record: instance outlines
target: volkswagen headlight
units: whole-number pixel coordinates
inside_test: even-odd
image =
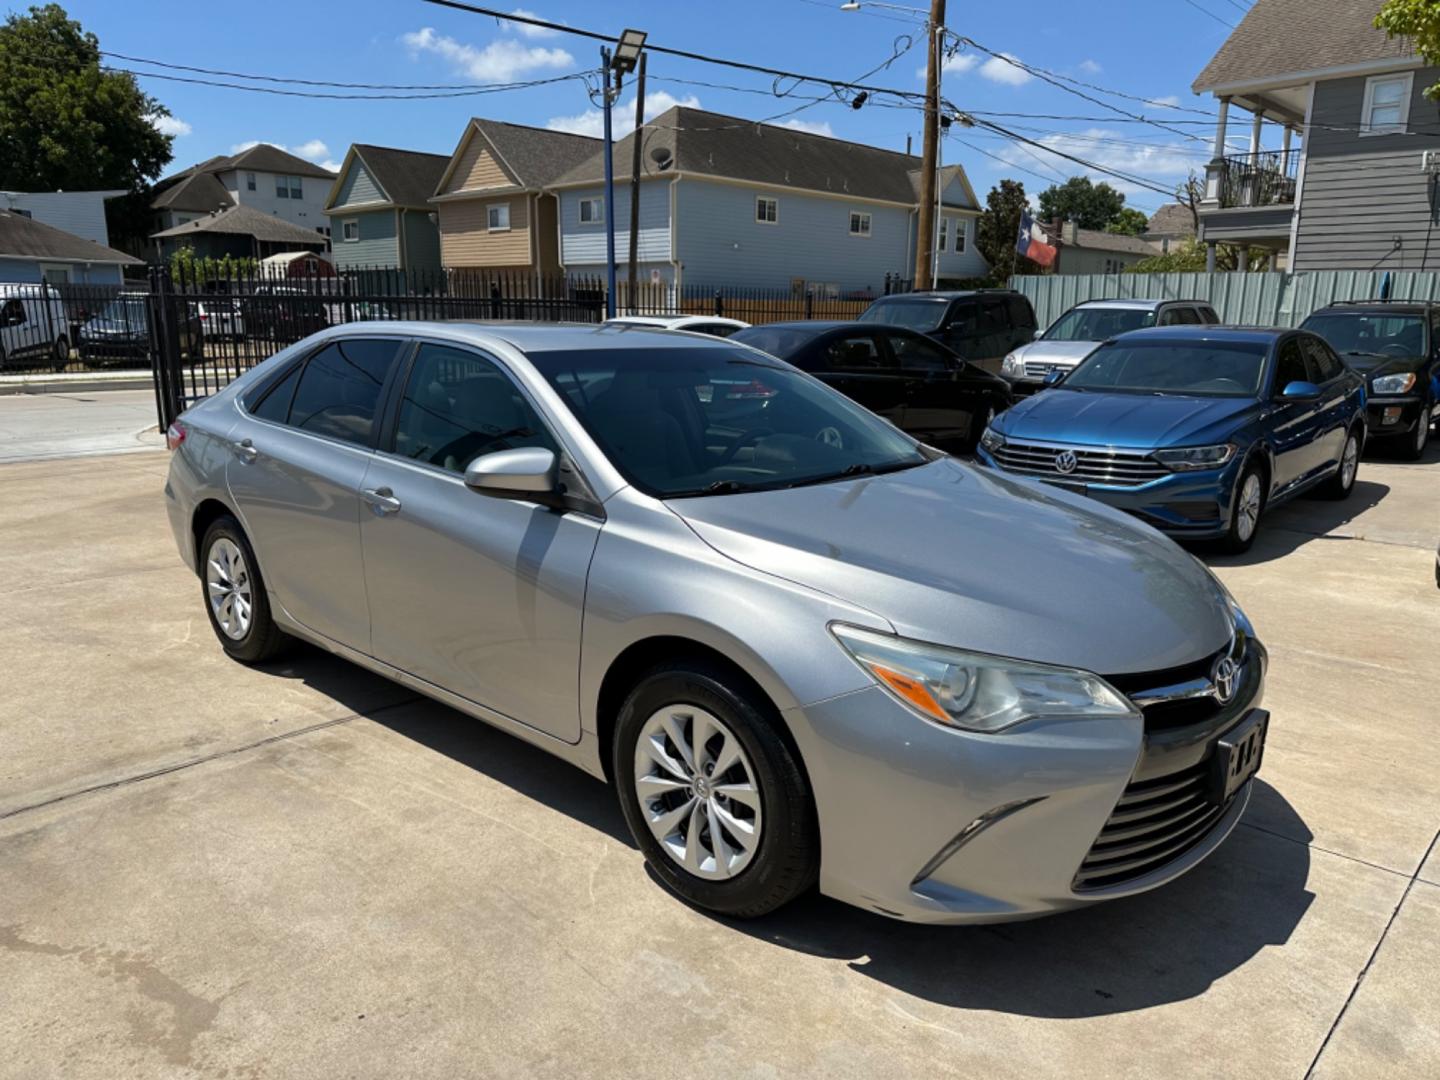
[[[1023,359],[1016,353],[1010,353],[1003,358],[1002,365],[1002,374],[1016,378],[1023,377],[1025,373],[1025,367]]]
[[[898,701],[928,720],[972,732],[995,733],[1036,718],[1114,717],[1139,715],[1134,706],[1101,678],[1085,671],[1010,659],[914,641],[842,624],[832,624],[830,630],[849,655]]]
[[[1153,455],[1160,463],[1175,471],[1189,471],[1213,469],[1223,466],[1234,456],[1237,448],[1235,444],[1225,443],[1216,445],[1158,450]]]
[[[1417,377],[1415,373],[1405,373],[1380,376],[1373,379],[1371,384],[1374,394],[1399,394],[1408,392],[1416,385]]]
[[[1004,437],[997,432],[992,427],[987,427],[982,434],[980,441],[980,445],[988,451],[993,451],[1006,444]]]

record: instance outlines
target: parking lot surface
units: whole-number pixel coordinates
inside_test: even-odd
[[[1301,501],[1272,514],[1250,554],[1210,560],[1254,620],[1272,654],[1270,743],[1250,811],[1229,841],[1193,874],[1148,895],[1034,922],[962,929],[902,925],[812,896],[768,919],[742,924],[698,913],[672,898],[647,874],[607,787],[529,746],[309,648],[263,671],[225,660],[206,622],[197,581],[179,564],[162,510],[163,452],[0,465],[0,865],[0,1075],[19,1077],[800,1076],[1432,1077],[1440,1074],[1440,757],[1433,676],[1440,617],[1433,567],[1440,522],[1440,451],[1423,464],[1366,460],[1350,502]]]

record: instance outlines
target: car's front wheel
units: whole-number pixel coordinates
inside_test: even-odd
[[[201,560],[200,575],[207,613],[214,631],[223,648],[233,658],[249,665],[273,658],[290,640],[273,620],[264,583],[252,549],[238,521],[227,515],[217,519],[207,529],[200,545]]]
[[[1347,435],[1338,467],[1323,489],[1324,496],[1334,500],[1341,500],[1347,498],[1353,490],[1358,471],[1359,460],[1361,453],[1361,436],[1357,430],[1351,430]]]
[[[732,916],[755,917],[780,907],[811,886],[818,874],[819,840],[811,791],[793,751],[778,731],[767,704],[739,678],[718,665],[694,662],[658,666],[640,680],[621,707],[612,753],[612,769],[629,829],[656,874],[678,895],[697,906]]]
[[[1242,472],[1233,502],[1230,523],[1222,542],[1223,549],[1231,553],[1242,553],[1251,547],[1256,536],[1266,500],[1264,469],[1257,464],[1250,464]]]
[[[1402,452],[1403,458],[1407,460],[1418,460],[1422,458],[1428,445],[1431,432],[1431,423],[1430,419],[1432,406],[1429,402],[1421,402],[1420,412],[1416,425],[1416,429],[1409,437]]]
[[[62,335],[55,340],[52,352],[52,361],[55,372],[63,372],[70,362],[70,344],[68,339]]]

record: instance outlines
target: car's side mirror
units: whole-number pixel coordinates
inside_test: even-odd
[[[1066,373],[1060,369],[1052,368],[1045,374],[1043,381],[1043,386],[1050,387],[1056,385],[1063,379]]]
[[[24,312],[20,310],[9,312],[0,323],[0,326],[11,327],[23,324],[25,320]]]
[[[494,452],[477,457],[467,467],[464,477],[465,484],[478,493],[497,498],[535,502],[544,505],[559,505],[560,496],[557,490],[558,462],[553,451],[537,447],[526,447]]]
[[[1290,401],[1308,401],[1318,399],[1321,395],[1321,388],[1312,382],[1301,380],[1291,382],[1285,386],[1281,394],[1282,399]]]

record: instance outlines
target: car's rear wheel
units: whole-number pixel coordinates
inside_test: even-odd
[[[270,612],[266,590],[252,549],[238,521],[227,515],[216,519],[207,529],[200,545],[201,559],[200,575],[206,609],[212,628],[225,651],[233,658],[248,664],[258,663],[276,656],[291,640],[275,623]]]
[[[767,704],[739,678],[717,665],[696,662],[660,666],[641,679],[622,706],[612,749],[612,769],[629,829],[657,876],[682,898],[700,907],[733,916],[754,917],[775,910],[810,887],[818,873],[819,842],[811,791],[796,756],[777,730]]]
[[[1402,455],[1405,460],[1418,460],[1422,458],[1427,448],[1431,432],[1431,405],[1427,402],[1422,402],[1415,430],[1406,441]]]
[[[1341,500],[1347,498],[1353,490],[1358,471],[1359,460],[1361,452],[1361,438],[1358,431],[1353,429],[1347,434],[1340,461],[1335,473],[1326,483],[1323,489],[1324,496],[1334,500]]]
[[[53,346],[52,357],[55,372],[62,372],[68,365],[70,361],[70,344],[68,338],[62,335],[56,339]]]
[[[1245,468],[1237,485],[1229,527],[1221,545],[1230,553],[1241,553],[1248,550],[1253,544],[1265,506],[1264,469],[1255,463]]]

